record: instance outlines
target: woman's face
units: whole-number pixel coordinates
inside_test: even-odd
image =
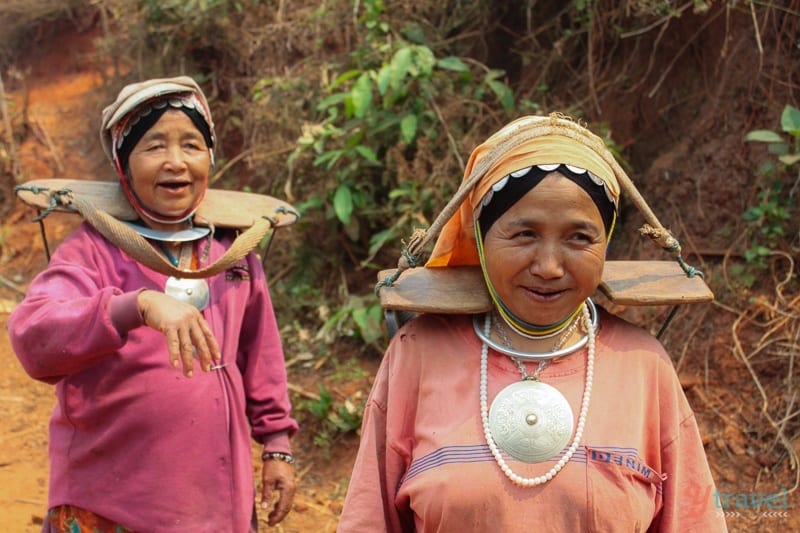
[[[128,166],[133,191],[143,206],[155,213],[165,216],[179,216],[195,206],[207,188],[210,169],[210,154],[202,134],[187,115],[176,109],[166,111],[156,123],[148,130],[134,147],[129,157]],[[147,222],[157,229],[175,229],[170,226],[149,221]]]
[[[588,194],[575,183],[555,172],[548,175],[497,220],[484,237],[485,262],[487,274],[500,300],[517,316],[529,323],[543,326],[561,321],[571,313],[588,297],[592,295],[600,283],[606,251],[606,234],[599,211]]]

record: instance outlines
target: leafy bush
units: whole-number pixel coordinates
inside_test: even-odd
[[[332,445],[339,437],[356,431],[360,428],[365,405],[363,400],[354,404],[349,398],[338,402],[323,385],[318,384],[318,399],[303,400],[298,406],[298,412],[307,413],[305,423],[312,425],[314,436],[313,441],[315,445],[322,449],[326,456],[330,457],[330,449]]]
[[[513,108],[514,99],[510,89],[498,79],[501,73],[489,70],[483,77],[474,76],[467,64],[455,57],[436,58],[428,47],[401,42],[384,46],[368,45],[370,54],[365,51],[354,56],[371,55],[375,58],[366,65],[350,69],[337,77],[328,88],[330,95],[315,107],[324,117],[320,123],[308,128],[290,159],[290,165],[304,157],[313,157],[312,166],[330,176],[324,198],[317,198],[306,206],[326,209],[326,219],[338,222],[351,242],[368,244],[366,256],[370,260],[386,244],[410,233],[409,228],[398,223],[407,221],[410,213],[418,213],[417,222],[424,220],[431,207],[431,190],[419,190],[425,177],[417,175],[418,183],[400,181],[397,173],[388,168],[387,160],[397,156],[412,160],[419,144],[435,147],[433,156],[447,152],[446,140],[448,125],[442,123],[437,113],[437,97],[461,98],[466,116],[473,113],[477,104],[488,98],[496,98],[508,112]]]
[[[790,105],[786,105],[781,116],[781,129],[783,134],[770,130],[754,130],[745,135],[745,141],[767,143],[769,153],[776,155],[780,166],[776,166],[772,161],[765,163],[759,173],[770,178],[769,183],[761,188],[757,195],[758,203],[746,210],[743,216],[748,222],[752,242],[744,255],[747,262],[760,269],[766,268],[768,258],[774,251],[788,248],[787,238],[797,239],[800,235],[789,235],[788,231],[797,231],[796,227],[790,227],[793,212],[797,216],[797,190],[800,180],[800,110]],[[790,191],[785,191],[781,175],[793,172],[797,175]]]

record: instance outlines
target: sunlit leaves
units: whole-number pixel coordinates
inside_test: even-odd
[[[786,105],[782,114],[781,121],[782,130],[796,138],[800,137],[800,110],[790,105]]]
[[[349,93],[348,105],[346,109],[347,115],[361,119],[365,117],[368,112],[371,111],[373,93],[372,82],[368,73],[363,73],[358,79]]]
[[[787,134],[792,138],[792,142],[787,142],[781,134],[771,130],[755,130],[748,133],[745,137],[745,141],[768,143],[768,151],[778,156],[778,159],[787,166],[791,166],[800,161],[800,110],[791,105],[786,105],[782,113],[780,121],[782,131]]]
[[[348,224],[354,207],[352,193],[349,186],[346,184],[341,184],[336,190],[333,197],[333,204],[335,213],[338,219],[344,224]]]
[[[758,194],[758,203],[750,207],[744,212],[743,217],[749,224],[748,231],[752,239],[749,247],[744,254],[745,259],[749,264],[762,269],[767,267],[766,259],[776,250],[784,249],[786,232],[797,204],[790,194],[784,194],[781,180],[773,179],[771,183],[762,187]],[[769,153],[776,155],[778,160],[786,166],[780,171],[786,171],[800,160],[800,110],[790,105],[786,105],[782,113],[780,121],[782,132],[789,135],[789,140],[779,133],[771,130],[754,130],[745,135],[745,141],[766,143]],[[765,174],[774,174],[778,171],[775,165],[764,165]],[[797,179],[800,180],[800,171]]]
[[[777,133],[773,131],[769,130],[755,130],[748,133],[745,137],[745,141],[749,141],[769,143],[783,143],[784,141],[783,137]]]
[[[437,60],[436,65],[439,69],[448,70],[455,72],[469,72],[469,67],[460,59],[453,56],[449,56],[444,58]]]
[[[416,115],[410,114],[402,118],[400,125],[401,139],[407,143],[411,143],[414,139],[417,133],[418,119]]]

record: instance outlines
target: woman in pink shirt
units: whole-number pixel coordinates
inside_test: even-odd
[[[524,117],[507,125],[473,151],[463,179],[471,191],[440,233],[426,268],[480,267],[493,310],[480,314],[423,314],[405,325],[392,337],[366,406],[360,446],[339,526],[340,533],[534,531],[561,532],[719,532],[727,529],[710,496],[714,486],[694,417],[667,354],[658,341],[643,330],[605,312],[590,300],[600,283],[608,244],[617,218],[622,170],[599,138],[562,115]]]
[[[290,415],[283,351],[260,259],[252,252],[226,271],[206,279],[192,280],[169,277],[142,265],[85,222],[56,249],[48,267],[31,282],[26,298],[8,319],[9,334],[17,356],[31,377],[54,384],[57,401],[50,424],[50,473],[49,508],[43,532],[244,532],[257,530],[250,437],[263,444],[261,505],[269,510],[269,524],[280,522],[291,508],[295,487],[290,441],[298,426]],[[104,112],[101,138],[127,198],[141,219],[131,226],[177,267],[195,271],[214,263],[230,248],[235,234],[192,224],[206,192],[216,138],[206,98],[195,81],[186,76],[148,80],[127,86]]]

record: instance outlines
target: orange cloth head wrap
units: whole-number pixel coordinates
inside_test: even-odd
[[[538,116],[526,116],[509,123],[490,137],[473,151],[467,165],[461,187],[473,185],[471,191],[458,210],[442,228],[426,267],[477,266],[480,262],[474,232],[474,220],[476,209],[492,185],[511,173],[535,165],[565,164],[585,169],[602,181],[610,200],[617,206],[620,193],[619,176],[625,173],[606,147],[602,139],[570,119],[560,114],[552,114],[548,117]]]

